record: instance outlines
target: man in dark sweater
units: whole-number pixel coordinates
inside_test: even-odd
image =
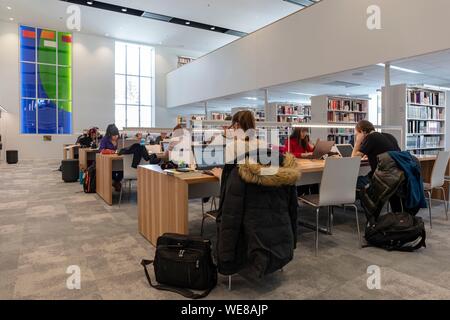
[[[372,171],[366,176],[362,176],[358,178],[357,187],[359,189],[365,188],[370,182],[373,174],[377,167],[378,155],[391,151],[401,151],[401,150],[395,137],[388,133],[380,133],[376,131],[372,123],[366,120],[363,120],[358,122],[355,129],[355,143],[352,155],[353,156],[367,157]],[[394,197],[390,200],[393,210],[400,209],[400,201],[397,197]]]

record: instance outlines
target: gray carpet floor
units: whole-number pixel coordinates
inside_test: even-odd
[[[180,299],[176,294],[152,290],[147,284],[140,262],[141,258],[153,258],[154,248],[137,232],[137,209],[135,192],[125,197],[123,206],[108,206],[95,194],[84,194],[79,183],[64,183],[58,170],[58,161],[22,161],[16,165],[0,164],[0,299]],[[359,249],[355,229],[355,219],[351,212],[336,211],[335,224],[333,235],[321,235],[319,257],[314,256],[314,234],[308,229],[299,228],[299,238],[294,260],[281,271],[258,281],[244,275],[233,276],[231,292],[227,287],[227,278],[220,276],[218,286],[207,299],[450,299],[450,223],[445,220],[444,206],[436,201],[433,208],[434,225],[431,231],[428,226],[427,211],[420,212],[427,224],[427,248],[413,253],[388,252],[374,248]],[[79,266],[81,271],[81,290],[67,290],[66,282],[70,274],[65,272],[70,265]],[[190,205],[190,232],[199,234],[201,217],[200,202],[194,200]],[[380,288],[371,290],[367,285],[369,275],[366,268],[373,265],[380,267]],[[206,224],[206,237],[215,238],[215,224],[210,219]],[[313,217],[312,212],[303,206],[299,211],[304,219]],[[366,220],[361,213],[361,225]],[[115,193],[114,198],[117,203],[118,197]]]

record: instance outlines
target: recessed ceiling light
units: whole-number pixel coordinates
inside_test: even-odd
[[[87,1],[88,6],[89,5],[93,5],[93,1]]]
[[[390,68],[396,70],[405,72],[409,73],[418,74],[422,74],[422,72],[417,71],[409,69],[399,67],[391,65]],[[385,67],[385,65],[384,63],[380,63],[378,64],[377,65],[377,66],[384,67]]]
[[[12,10],[12,7],[8,6],[7,7],[6,6],[7,10]]]
[[[315,96],[312,94],[298,92],[288,92],[291,94],[299,95],[310,96]]]
[[[209,29],[214,30],[215,30],[215,27],[212,27]]]
[[[127,12],[127,9],[126,8],[122,8],[122,12]]]
[[[108,37],[109,37],[109,33],[105,33],[105,36]]]
[[[14,21],[14,18],[10,17],[9,19],[10,21]]]
[[[255,101],[259,99],[258,98],[252,97],[244,97],[244,99],[251,100]]]
[[[190,22],[188,21],[185,22],[186,25],[190,25]]]

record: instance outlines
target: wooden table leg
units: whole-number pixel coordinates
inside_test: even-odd
[[[108,205],[112,205],[112,158],[107,157],[99,155],[96,158],[96,192]]]

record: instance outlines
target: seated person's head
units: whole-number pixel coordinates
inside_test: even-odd
[[[161,139],[163,140],[167,138],[167,134],[168,133],[164,132],[160,134]]]
[[[355,128],[356,134],[362,134],[365,136],[369,134],[374,131],[375,131],[374,125],[369,121],[365,120],[360,120],[362,121],[359,121]]]
[[[136,133],[135,137],[137,140],[141,140],[143,135],[141,134],[143,133]]]
[[[252,112],[247,110],[243,110],[245,111],[240,111],[233,115],[232,120],[231,128],[235,130],[241,130],[246,134],[246,138],[252,138],[255,136],[256,132],[255,133],[256,127],[256,121]]]
[[[116,124],[110,124],[107,128],[105,136],[109,137],[112,141],[117,141],[119,137],[120,134],[118,128],[114,125]]]

